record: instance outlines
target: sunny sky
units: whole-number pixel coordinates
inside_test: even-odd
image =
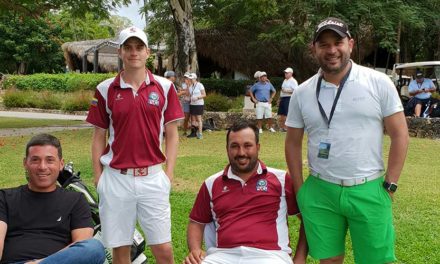
[[[138,2],[133,0],[131,4],[127,7],[124,6],[116,11],[111,12],[111,13],[116,14],[120,16],[126,17],[132,21],[133,25],[134,25],[139,28],[144,29],[145,25],[145,21],[143,17],[139,14],[139,10],[143,3],[143,1],[141,0],[137,3]]]

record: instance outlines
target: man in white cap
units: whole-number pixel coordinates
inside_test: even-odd
[[[255,111],[256,115],[257,123],[259,129],[259,133],[263,133],[262,125],[263,119],[267,119],[267,123],[270,132],[275,132],[272,123],[272,101],[276,93],[275,89],[271,83],[268,80],[266,72],[262,71],[259,76],[259,81],[254,84],[251,88],[251,94],[250,92],[251,99],[256,105]]]
[[[291,96],[294,91],[298,86],[298,85],[297,81],[293,78],[293,69],[289,67],[284,70],[284,76],[285,78],[282,84],[279,102],[277,116],[278,114],[278,120],[281,133],[282,132],[286,132],[287,130],[285,123],[288,112],[289,104]]]
[[[431,93],[435,91],[435,86],[431,79],[423,77],[423,71],[417,70],[416,74],[416,78],[410,82],[408,89],[411,96],[414,96],[415,106],[414,110],[414,114],[416,117],[420,117],[422,112],[422,106],[426,106],[431,99]]]
[[[350,232],[355,263],[389,263],[396,260],[394,250],[395,238],[392,211],[392,195],[397,189],[397,184],[406,157],[408,142],[408,131],[402,105],[396,89],[389,77],[377,71],[355,64],[350,58],[354,43],[346,23],[340,19],[329,17],[321,22],[316,28],[312,48],[313,53],[320,65],[318,73],[302,84],[294,92],[291,99],[286,124],[288,128],[285,144],[286,159],[304,224],[310,255],[322,264],[329,263],[339,264],[344,262],[346,233]],[[302,142],[305,130],[307,134],[309,177],[303,182]],[[385,171],[382,152],[384,130],[391,139],[388,155],[388,165]]]
[[[131,263],[130,251],[137,220],[146,235],[147,243],[150,247],[157,263],[174,263],[171,242],[171,226],[169,197],[177,153],[178,140],[177,121],[184,118],[174,86],[169,80],[152,74],[145,66],[150,53],[148,46],[147,37],[143,31],[135,27],[130,27],[120,32],[118,53],[124,64],[124,69],[114,78],[106,80],[99,84],[89,110],[87,121],[95,126],[92,143],[92,158],[95,182],[99,196],[99,206],[102,228],[103,242],[106,247],[113,248],[113,264]],[[165,152],[160,149],[165,134]],[[161,166],[164,161],[166,166],[164,171]]]

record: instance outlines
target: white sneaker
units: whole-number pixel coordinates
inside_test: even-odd
[[[275,129],[271,127],[269,130],[269,131],[273,133],[277,131],[273,130]]]
[[[261,135],[263,132],[263,131],[260,127],[259,132]]]

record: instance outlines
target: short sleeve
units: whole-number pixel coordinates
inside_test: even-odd
[[[408,87],[408,91],[411,93],[416,91],[417,89],[418,91],[418,88],[416,84],[416,81],[414,80],[412,81],[411,81]]]
[[[184,117],[183,111],[179,101],[178,98],[176,91],[174,87],[174,84],[171,84],[171,86],[167,94],[167,104],[166,109],[164,113],[164,123],[166,124],[173,121],[181,119]]]
[[[190,214],[190,219],[196,222],[205,224],[209,223],[213,221],[213,218],[210,204],[211,200],[207,187],[205,183],[203,183],[196,198],[195,202]]]
[[[106,102],[104,98],[101,94],[98,89],[95,92],[94,98],[92,100],[89,108],[89,112],[86,121],[93,125],[104,129],[108,129],[110,123],[110,119],[108,114],[106,110]]]
[[[276,91],[273,85],[270,83],[270,89],[272,92],[276,92]]]
[[[285,124],[289,127],[296,128],[303,128],[305,124],[302,116],[301,111],[298,100],[298,93],[294,92],[290,99],[288,113]]]
[[[82,193],[79,193],[80,195],[76,202],[76,203],[73,208],[71,214],[71,221],[70,226],[71,230],[82,228],[90,227],[93,228],[93,226],[90,207],[86,199]]]
[[[385,117],[390,116],[398,112],[402,112],[403,111],[403,107],[400,98],[399,98],[397,90],[390,79],[389,78],[385,76],[386,77],[379,81],[377,85],[381,92],[380,101],[381,108],[382,114]]]

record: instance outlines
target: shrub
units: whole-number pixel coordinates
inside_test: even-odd
[[[208,111],[222,111],[226,112],[230,109],[232,104],[231,100],[227,97],[217,93],[211,93],[207,95],[208,96],[204,99],[205,105],[205,110]]]
[[[44,74],[22,75],[8,75],[6,79],[3,83],[3,87],[6,89],[14,88],[20,90],[27,90],[42,91],[44,90],[62,92],[71,92],[81,90],[94,90],[98,84],[104,80],[115,76],[114,73],[99,74],[89,73],[85,74],[73,73],[67,74]]]
[[[241,112],[243,111],[244,103],[244,96],[237,96],[239,97],[232,98],[231,102],[231,106],[228,112]]]
[[[248,85],[253,85],[255,80],[243,80],[221,79],[201,79],[201,82],[204,86],[208,94],[209,93],[214,92],[230,97],[235,97],[240,96],[245,94]],[[270,80],[275,89],[279,91],[282,83],[284,79],[279,77],[271,77]]]
[[[47,91],[43,91],[38,93],[34,92],[33,91],[34,103],[35,103],[32,107],[44,109],[60,109],[62,104],[63,96],[62,94]]]
[[[85,111],[89,109],[90,103],[93,97],[93,92],[91,91],[78,91],[66,97],[61,108],[63,110],[68,112],[79,111]]]
[[[28,102],[29,95],[26,95],[25,92],[16,91],[12,90],[7,90],[3,96],[3,103],[5,107],[12,108],[16,107],[19,108],[24,108],[29,107]]]

